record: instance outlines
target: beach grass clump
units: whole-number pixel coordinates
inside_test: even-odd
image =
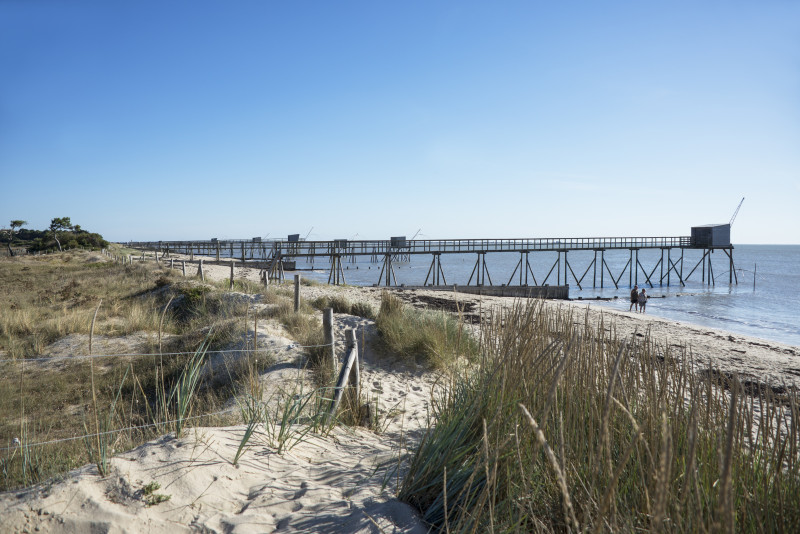
[[[594,327],[569,312],[548,310],[540,303],[530,303],[495,317],[483,332],[487,351],[475,369],[454,378],[449,388],[433,401],[432,425],[416,449],[398,496],[420,510],[425,520],[444,532],[579,531],[668,531],[672,532],[797,531],[800,527],[800,435],[795,422],[799,414],[797,391],[785,392],[779,399],[771,388],[747,389],[734,377],[723,383],[705,379],[692,365],[690,354],[657,344],[646,335],[621,340],[608,335],[603,323]]]
[[[408,308],[400,299],[388,292],[383,292],[381,300],[381,305],[375,322],[379,336],[377,346],[383,352],[435,368],[445,368],[461,357],[471,360],[478,358],[480,346],[461,321],[446,312],[421,311]]]
[[[323,310],[331,307],[335,313],[347,314],[373,320],[376,318],[375,308],[370,303],[362,301],[351,302],[349,299],[341,296],[328,296],[326,295],[315,299],[311,304],[315,308],[319,310]]]

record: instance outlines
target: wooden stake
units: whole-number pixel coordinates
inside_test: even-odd
[[[358,354],[358,347],[355,335],[355,330],[351,329],[345,330],[345,338],[348,351],[354,351],[354,358],[353,371],[350,375],[350,385],[354,387],[356,391],[356,396],[357,402],[360,398],[360,368]]]
[[[330,346],[330,354],[333,370],[336,371],[337,367],[337,363],[335,351],[335,347],[333,333],[333,308],[326,308],[323,312],[323,320],[324,342]]]
[[[300,303],[300,286],[301,274],[295,274],[294,277],[295,286],[294,297],[294,311],[299,313]]]
[[[345,334],[348,348],[345,359],[345,363],[338,378],[334,397],[329,414],[329,416],[335,416],[346,386],[351,380],[350,376],[351,370],[357,361],[358,348],[353,329],[346,329]],[[358,382],[357,377],[355,382]]]

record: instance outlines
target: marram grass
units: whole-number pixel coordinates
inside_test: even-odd
[[[496,317],[484,331],[484,344],[490,348],[478,369],[454,379],[449,390],[434,401],[431,427],[414,454],[398,496],[420,510],[425,520],[444,532],[617,531],[720,532],[797,532],[800,528],[800,434],[797,430],[798,398],[795,390],[777,399],[768,388],[747,395],[737,379],[713,383],[700,377],[712,375],[692,368],[691,355],[656,344],[648,336],[623,339],[608,336],[604,325],[589,325],[587,319],[566,311],[549,311],[540,303],[531,303]]]

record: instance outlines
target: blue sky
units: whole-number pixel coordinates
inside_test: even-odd
[[[417,233],[426,238],[640,236],[688,235],[692,225],[727,222],[742,197],[747,197],[732,229],[733,243],[800,243],[800,1],[574,2],[365,1],[361,2],[113,2],[4,0],[0,2],[0,226],[12,219],[26,219],[32,228],[45,228],[52,217],[64,217],[113,241],[269,237],[310,232],[309,239],[369,239]]]

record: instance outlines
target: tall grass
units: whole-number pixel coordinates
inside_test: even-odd
[[[378,348],[385,352],[435,368],[446,368],[459,358],[474,360],[481,353],[479,344],[465,327],[464,323],[446,312],[420,311],[407,308],[400,299],[388,292],[382,294],[380,309],[376,321],[376,325],[379,335]]]
[[[651,530],[676,532],[757,531],[797,531],[800,527],[800,434],[797,430],[798,396],[794,390],[777,394],[770,388],[746,388],[734,377],[717,380],[693,367],[690,353],[656,343],[647,336],[621,339],[608,335],[605,324],[591,325],[587,319],[565,311],[553,312],[536,303],[517,307],[494,318],[484,332],[486,352],[477,370],[454,378],[450,388],[433,402],[433,425],[416,450],[400,491],[400,498],[418,508],[426,521],[447,532],[573,531],[580,530],[617,531]]]
[[[124,266],[108,262],[98,262],[88,254],[77,253],[0,261],[0,285],[10,313],[0,313],[0,325],[0,367],[0,447],[10,447],[0,454],[0,491],[39,481],[84,464],[87,460],[97,464],[101,474],[113,450],[126,450],[171,429],[162,423],[173,420],[185,421],[191,413],[204,414],[218,412],[231,395],[245,388],[242,382],[253,382],[252,375],[271,361],[267,353],[250,354],[223,362],[214,375],[193,380],[185,371],[195,369],[201,360],[194,351],[205,339],[205,348],[215,349],[240,346],[246,329],[247,304],[199,282],[187,280],[149,262]],[[134,338],[140,344],[120,349],[124,352],[149,352],[157,355],[103,357],[93,360],[67,358],[30,362],[31,357],[48,356],[48,344],[70,334],[85,334],[90,344],[94,333],[95,354],[101,337],[110,338],[134,332],[147,333]],[[75,336],[70,341],[75,351],[67,356],[85,354],[87,339]],[[216,416],[195,421],[207,424],[231,422],[235,417]],[[97,434],[86,445],[80,440],[60,441],[85,434]],[[91,321],[99,298],[104,304]],[[56,441],[39,447],[34,443]]]
[[[377,315],[373,307],[370,303],[362,301],[352,302],[347,298],[340,296],[323,296],[314,300],[312,304],[316,309],[323,310],[327,308],[332,308],[335,313],[342,313],[375,320]]]

